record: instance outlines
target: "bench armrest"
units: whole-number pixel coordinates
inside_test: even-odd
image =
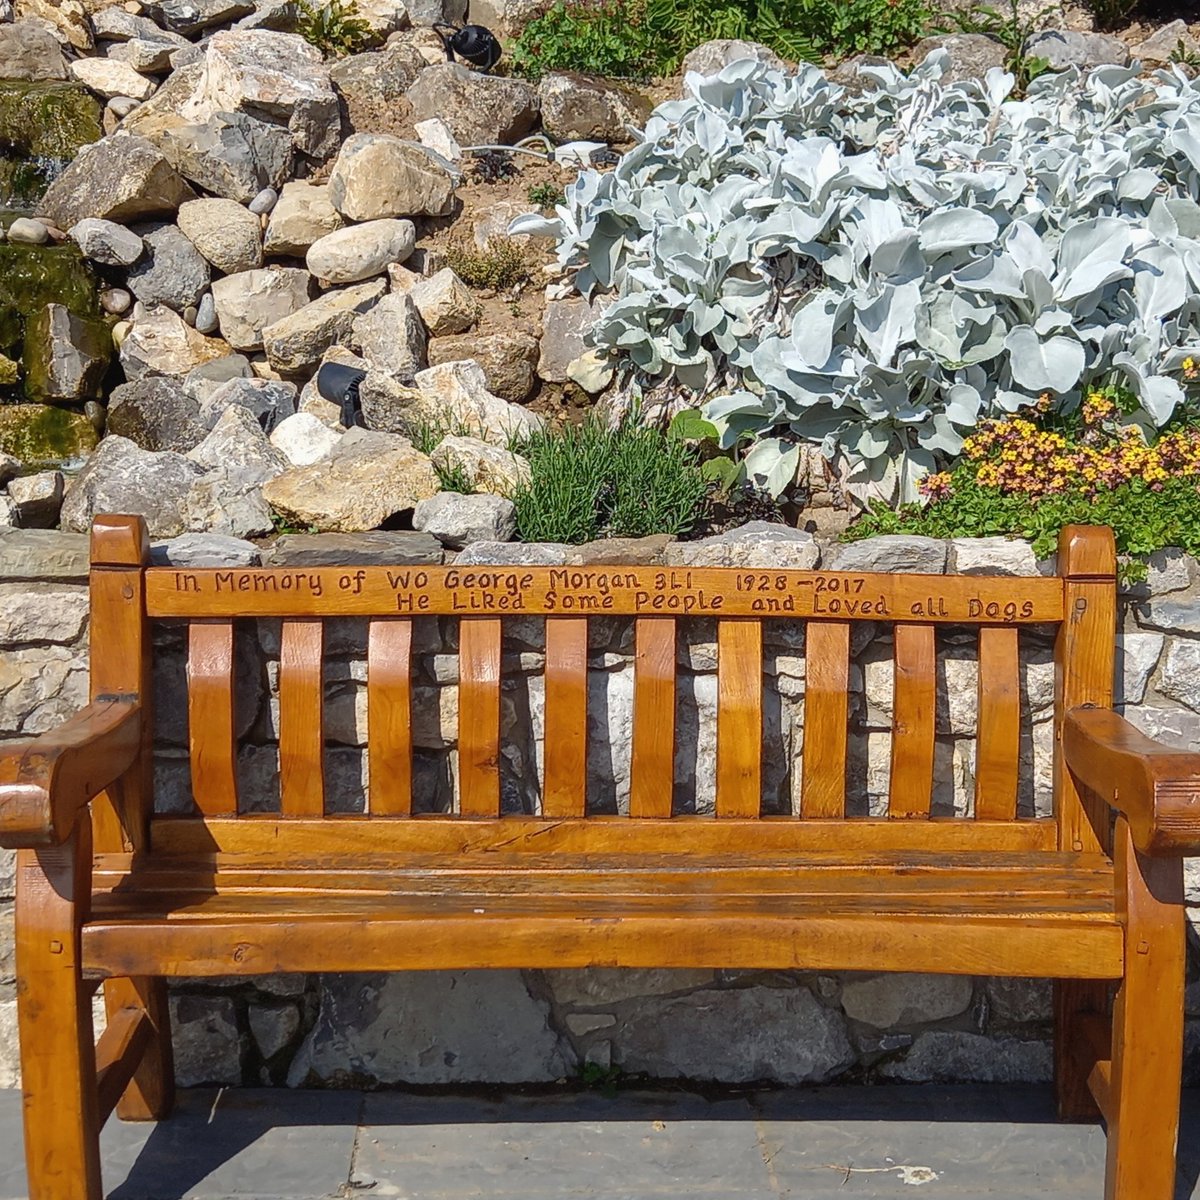
[[[140,705],[132,699],[112,698],[97,700],[57,728],[27,742],[0,749],[0,847],[12,849],[59,845],[71,835],[79,813],[90,800],[120,777],[134,763],[141,748],[142,723]]]
[[[1062,748],[1066,765],[1075,778],[1126,817],[1135,846],[1144,853],[1154,855],[1200,855],[1200,754],[1184,752],[1146,737],[1126,720],[1107,708],[1077,708],[1066,714],[1062,734]]]

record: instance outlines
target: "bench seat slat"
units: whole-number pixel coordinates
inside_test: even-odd
[[[188,631],[188,730],[193,798],[200,812],[206,815],[232,815],[237,812],[236,757],[236,739],[234,709],[234,663],[235,645],[233,621],[207,622],[192,622]]]

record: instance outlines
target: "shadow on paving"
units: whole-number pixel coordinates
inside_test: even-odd
[[[1055,1120],[1049,1087],[889,1086],[698,1094],[678,1091],[627,1091],[610,1098],[589,1092],[494,1095],[240,1090],[182,1092],[175,1117],[154,1127],[109,1123],[102,1143],[108,1200],[327,1200],[334,1197],[410,1197],[414,1200],[459,1200],[484,1195],[497,1200],[645,1200],[719,1197],[760,1200],[914,1196],[913,1185],[929,1185],[920,1195],[970,1200],[1004,1196],[1008,1200],[1099,1200],[1103,1193],[1104,1139],[1099,1125],[1061,1125]],[[26,1196],[19,1166],[19,1097],[0,1091],[0,1200]],[[1200,1094],[1185,1098],[1177,1200],[1200,1200]]]

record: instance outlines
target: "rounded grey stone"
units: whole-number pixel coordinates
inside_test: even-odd
[[[120,288],[107,288],[100,295],[100,302],[104,311],[112,315],[121,315],[127,312],[133,302],[133,297],[127,290]]]
[[[198,331],[205,334],[212,334],[217,328],[218,323],[215,305],[211,292],[206,292],[198,305],[196,318],[194,324]]]
[[[18,243],[40,245],[45,244],[49,238],[49,231],[43,223],[35,219],[20,217],[13,221],[8,230],[8,238],[11,242]]]
[[[278,200],[278,194],[274,188],[267,187],[261,190],[250,202],[248,206],[250,212],[259,215],[270,213]]]
[[[195,305],[189,305],[183,311],[181,315],[186,323],[190,326],[195,327],[197,322],[198,312],[198,307]]]

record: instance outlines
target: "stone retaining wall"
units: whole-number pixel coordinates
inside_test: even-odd
[[[841,1079],[1028,1081],[1050,1078],[1050,985],[1037,981],[793,972],[597,970],[445,972],[180,982],[172,992],[180,1083],[370,1084],[552,1081],[577,1074],[583,1064],[664,1078],[794,1083]],[[86,702],[86,539],[79,534],[16,530],[0,533],[0,740],[41,733]],[[701,542],[672,543],[663,538],[575,547],[479,543],[462,552],[457,562],[574,565],[597,571],[621,563],[1031,574],[1043,571],[1026,544],[998,540],[886,538],[825,546],[803,532],[760,524]],[[1149,733],[1186,747],[1200,747],[1200,564],[1170,550],[1155,556],[1147,583],[1123,592],[1117,697],[1127,715]],[[632,632],[628,622],[604,617],[593,622],[589,706],[589,808],[619,812],[627,804]],[[270,547],[194,534],[155,547],[156,561],[186,566],[442,562],[443,550],[424,533],[284,537]],[[454,621],[418,620],[416,631],[415,778],[425,808],[453,804],[457,701]],[[542,641],[540,621],[518,618],[506,623],[502,800],[507,811],[536,811],[535,765],[540,766]],[[244,805],[276,806],[278,625],[266,622],[239,632],[239,783]],[[864,623],[854,631],[849,790],[872,813],[886,804],[891,693],[891,630]],[[364,624],[338,621],[327,642],[327,767],[339,808],[362,807],[365,729]],[[803,632],[778,625],[766,633],[766,802],[776,812],[792,811],[802,768]],[[951,632],[940,639],[936,812],[970,812],[976,694],[973,636]],[[688,714],[679,727],[677,806],[712,812],[715,699],[714,630],[698,620],[681,637],[678,686]],[[1049,811],[1053,676],[1051,632],[1023,631],[1023,813]],[[161,807],[180,812],[190,804],[182,688],[184,649],[178,629],[158,633],[156,773]],[[0,851],[0,1087],[18,1083],[12,950],[12,861]],[[1200,993],[1191,988],[1188,1011],[1200,1017]],[[1200,906],[1200,871],[1188,894]]]

